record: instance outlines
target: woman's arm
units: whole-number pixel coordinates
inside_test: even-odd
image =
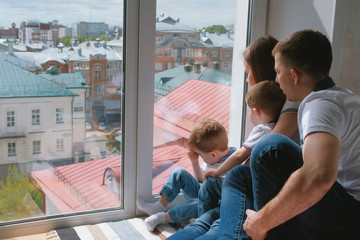
[[[292,138],[298,129],[297,118],[297,113],[284,113],[282,114],[281,114],[272,132],[273,133],[279,133],[284,135],[290,138]]]

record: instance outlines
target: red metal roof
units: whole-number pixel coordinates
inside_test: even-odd
[[[167,143],[153,148],[153,187],[152,192],[155,194],[160,192],[161,188],[168,178],[174,168],[179,167],[183,167],[192,173],[192,168],[191,163],[187,156],[186,142],[195,123],[203,119],[211,118],[217,120],[223,124],[228,131],[229,123],[230,95],[230,86],[226,86],[199,80],[190,80],[185,83],[155,103],[154,120],[155,125],[165,131],[171,132],[179,136],[177,141]],[[120,207],[120,202],[119,197],[109,190],[103,183],[103,177],[106,169],[110,168],[119,172],[120,160],[120,156],[102,159],[59,167],[49,170],[36,171],[31,173],[41,187],[43,191],[53,202],[62,213],[85,210],[113,207]]]
[[[156,102],[154,108],[154,124],[159,127],[183,137],[188,138],[193,127],[196,122],[209,118],[218,120],[228,131],[229,123],[230,95],[231,87],[199,80],[195,80],[191,79],[168,94]]]
[[[121,161],[119,156],[109,158],[96,160],[63,166],[52,169],[43,170],[31,172],[31,176],[35,179],[42,189],[42,190],[52,201],[61,213],[66,213],[79,211],[115,207],[120,207],[120,201],[118,196],[117,196],[103,184],[103,177],[106,168],[120,166]]]

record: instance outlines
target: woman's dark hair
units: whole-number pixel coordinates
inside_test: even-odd
[[[275,62],[272,53],[273,48],[279,41],[270,35],[264,35],[247,47],[243,53],[244,59],[251,67],[252,73],[256,82],[257,83],[264,80],[275,80],[276,76],[276,71],[275,73],[274,66]]]

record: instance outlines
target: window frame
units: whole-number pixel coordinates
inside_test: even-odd
[[[64,107],[56,107],[55,114],[55,119],[57,124],[65,123],[64,122]],[[59,110],[61,111],[58,111]]]
[[[64,145],[65,147],[64,140],[63,138],[58,138],[60,139],[56,139],[56,152],[64,152],[65,150]]]
[[[33,155],[36,155],[41,154],[41,140],[33,140],[32,143],[32,151]]]
[[[149,161],[149,156],[152,156],[153,147],[152,143],[153,139],[154,81],[148,81],[154,77],[154,68],[155,56],[154,52],[155,42],[156,0],[141,1],[137,0],[124,0],[124,33],[124,60],[124,72],[125,76],[123,110],[127,114],[122,114],[123,129],[123,148],[122,157],[126,163],[122,165],[121,174],[125,179],[121,184],[124,194],[122,202],[123,209],[111,209],[60,216],[43,217],[25,220],[19,220],[0,224],[0,228],[3,238],[45,232],[55,229],[85,224],[94,224],[106,221],[117,221],[135,216],[140,213],[136,207],[136,197],[150,200],[156,198],[152,194],[152,171],[148,170],[152,168],[152,161]],[[237,109],[231,112],[230,128],[233,132],[234,140],[229,136],[230,143],[234,146],[236,142],[240,143],[241,127],[235,127],[242,124],[242,111],[238,110],[243,107],[244,100],[237,94],[231,94],[231,109]],[[239,54],[247,44],[248,36],[240,40],[236,38],[233,54],[234,60],[233,64],[238,73],[233,72],[232,77],[245,76]],[[244,92],[245,77],[243,81],[236,81],[232,88],[232,92]],[[244,15],[248,16],[248,9],[238,9],[236,23],[244,22]],[[237,5],[248,4],[254,0],[238,0]],[[257,4],[263,7],[267,4],[267,0]],[[243,27],[238,29],[247,31],[247,25]],[[266,18],[263,23],[265,29]],[[261,13],[266,12],[266,8]]]
[[[13,157],[17,155],[16,152],[16,142],[12,141],[8,142],[8,157]]]
[[[15,125],[16,121],[16,114],[14,110],[7,110],[6,113],[6,124],[7,128],[14,128],[16,124]]]
[[[33,126],[37,126],[41,124],[41,121],[40,108],[35,108],[31,110],[31,123]]]

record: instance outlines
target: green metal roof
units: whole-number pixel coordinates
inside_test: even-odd
[[[0,60],[0,98],[14,98],[37,97],[48,97],[71,96],[78,96],[77,94],[46,79],[38,75],[28,71],[16,65],[5,60]]]
[[[85,80],[79,71],[74,73],[68,73],[52,74],[48,74],[44,73],[39,76],[41,76],[59,85],[68,89],[81,88],[90,88],[90,86],[87,86]]]
[[[220,71],[215,69],[201,67],[201,73],[195,73],[194,70],[188,71],[185,70],[185,66],[182,66],[174,68],[161,72],[155,74],[155,93],[159,95],[163,95],[164,96],[184,83],[189,80],[192,79],[200,80],[215,83],[225,85],[231,85],[231,75]]]

